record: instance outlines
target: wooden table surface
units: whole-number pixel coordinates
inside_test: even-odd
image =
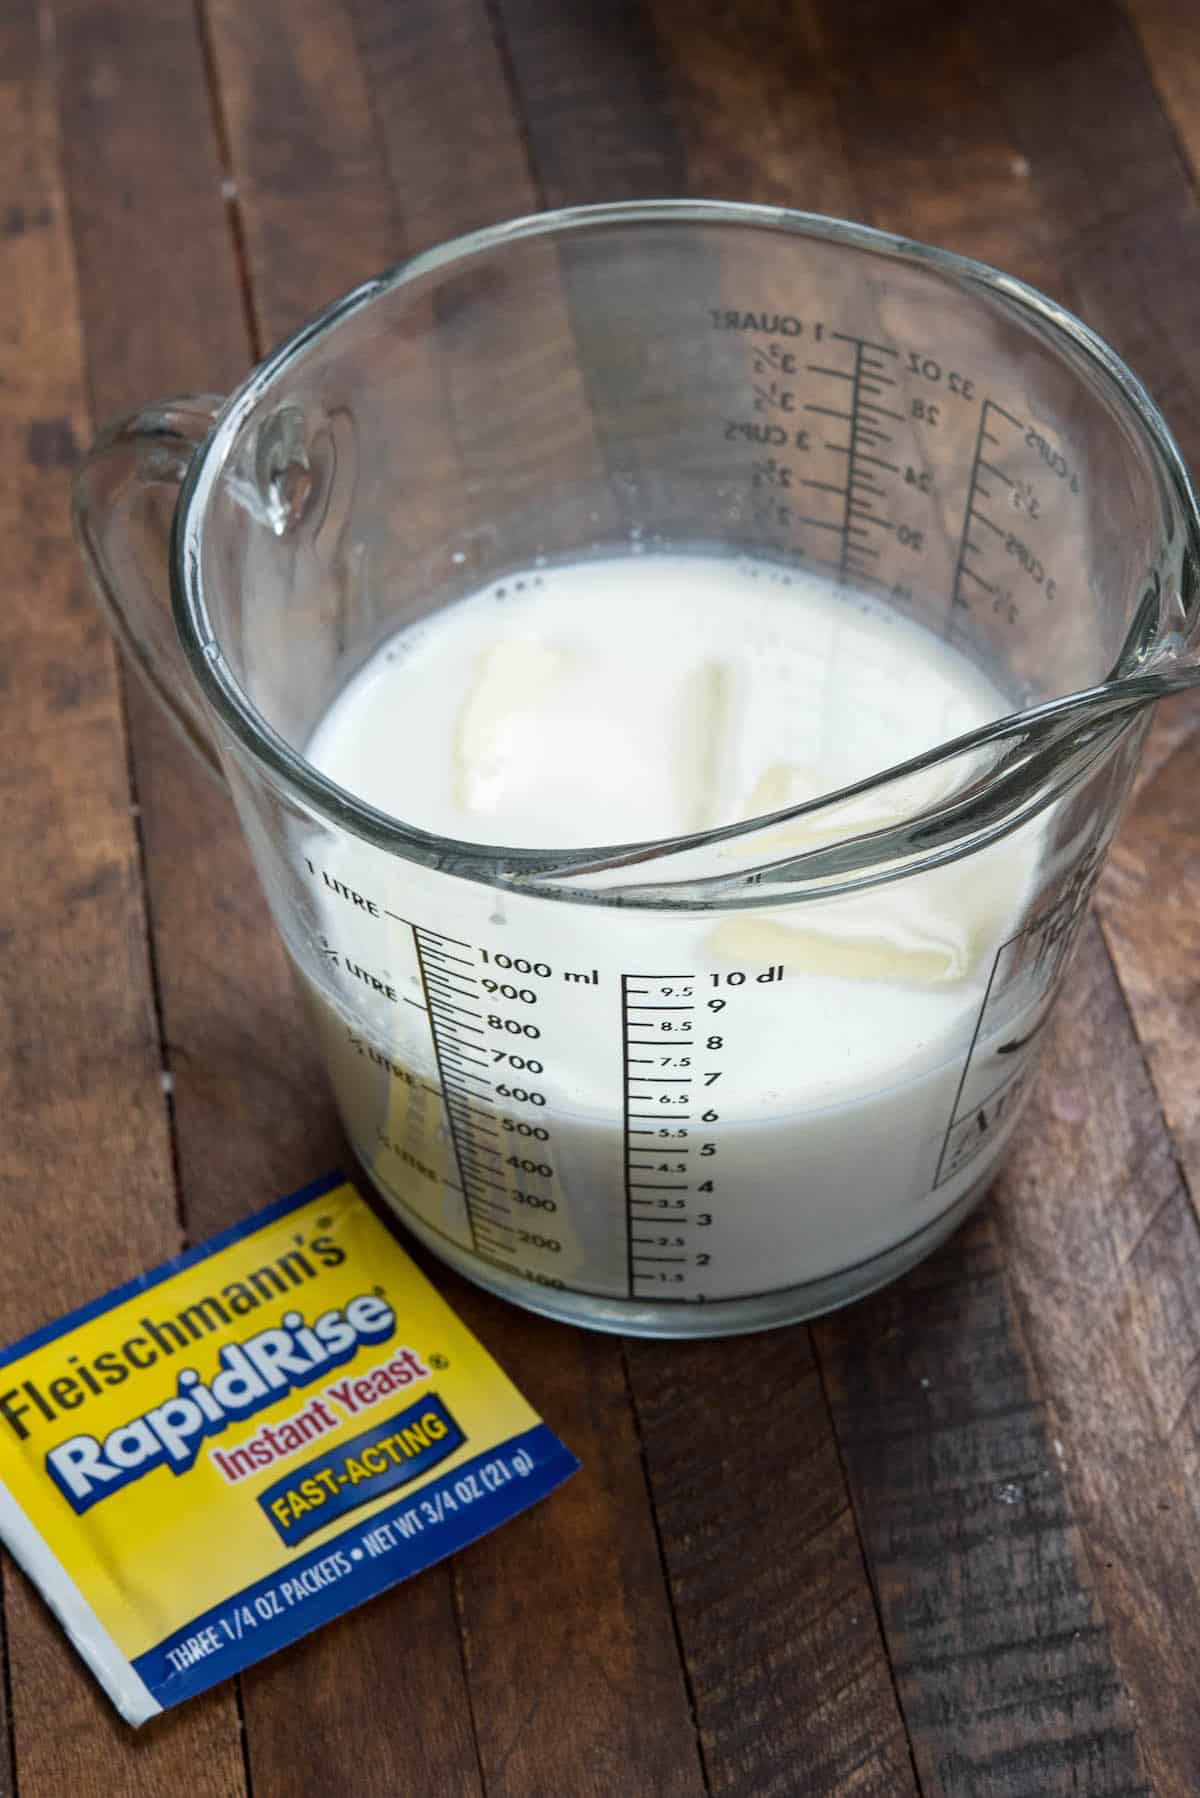
[[[979,256],[1029,278],[1078,311],[1132,361],[1200,461],[1200,9],[1187,0],[353,0],[5,0],[0,9],[0,479],[3,876],[0,880],[0,1183],[8,1219],[0,1270],[0,1329],[8,1339],[313,1177],[345,1153],[232,812],[119,665],[88,595],[67,526],[70,467],[98,422],[165,393],[226,388],[272,343],[340,289],[446,235],[544,206],[674,192],[769,201],[856,217]],[[120,1724],[23,1578],[4,1562],[1,1792],[31,1798],[133,1793],[639,1798],[639,1794],[1193,1798],[1200,1792],[1200,1104],[1195,1037],[1200,940],[1200,710],[1180,705],[1158,717],[1135,804],[1103,881],[1017,1150],[989,1202],[950,1244],[898,1286],[832,1319],[755,1338],[674,1346],[597,1337],[536,1320],[440,1275],[442,1286],[585,1464],[575,1481],[502,1531],[134,1737]]]

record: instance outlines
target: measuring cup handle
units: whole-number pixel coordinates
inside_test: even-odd
[[[73,514],[76,531],[100,606],[113,633],[171,719],[219,782],[224,780],[201,699],[185,659],[173,622],[168,571],[169,538],[176,499],[193,455],[207,435],[223,401],[217,396],[201,395],[170,400],[115,422],[102,433],[77,470],[73,488]]]

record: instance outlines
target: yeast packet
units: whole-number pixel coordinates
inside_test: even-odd
[[[209,1241],[28,1336],[0,1356],[0,1537],[42,1593],[120,1713],[135,1725],[238,1671],[481,1536],[541,1498],[578,1468],[575,1461],[349,1185],[338,1175],[279,1201]]]

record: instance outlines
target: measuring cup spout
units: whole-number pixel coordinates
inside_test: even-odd
[[[517,875],[512,884],[524,888],[647,906],[741,909],[772,900],[793,902],[821,898],[890,880],[970,854],[1016,829],[1070,789],[1092,764],[1108,753],[1144,706],[1200,684],[1200,661],[1194,644],[1185,644],[1176,659],[1002,718],[839,792],[779,812],[681,839],[666,839]]]

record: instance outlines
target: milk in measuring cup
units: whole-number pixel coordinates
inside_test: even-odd
[[[445,1253],[517,1280],[606,1298],[703,1303],[787,1290],[864,1263],[923,1231],[969,1189],[1013,1121],[1044,993],[1021,975],[1031,946],[1013,933],[1036,868],[1037,838],[1026,831],[982,855],[840,900],[723,912],[652,913],[531,898],[399,864],[354,839],[312,865],[323,943],[311,1006],[354,1146],[407,1220]],[[333,780],[406,823],[451,839],[564,849],[680,834],[767,813],[863,779],[1012,709],[1004,694],[957,650],[882,605],[793,569],[736,558],[645,554],[518,574],[437,613],[388,642],[337,697],[308,744],[308,757]],[[761,859],[777,859],[820,841],[820,823],[780,826]],[[861,829],[888,822],[867,795]]]

